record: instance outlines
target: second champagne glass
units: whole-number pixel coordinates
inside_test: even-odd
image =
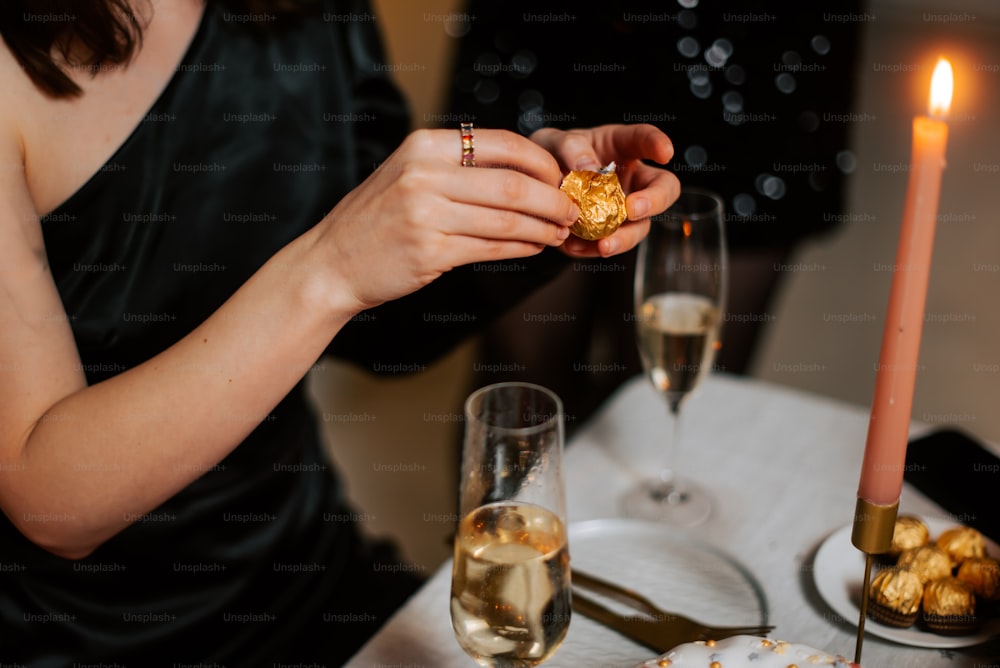
[[[564,431],[561,401],[554,393],[538,385],[511,382],[487,386],[468,396],[465,409],[465,430],[460,487],[459,525],[455,540],[451,596],[451,616],[456,638],[463,649],[481,665],[502,668],[538,665],[552,655],[564,638],[570,622],[570,575],[562,465]]]
[[[676,471],[675,462],[680,432],[680,416],[682,404],[712,366],[724,312],[727,261],[723,222],[723,203],[715,193],[696,189],[684,189],[676,202],[661,216],[652,221],[650,232],[640,245],[634,285],[638,345],[645,372],[666,403],[672,425],[672,433],[661,448],[662,463],[656,476],[644,482],[626,497],[624,510],[628,516],[665,521],[677,526],[690,526],[703,522],[711,513],[711,499],[706,491]]]

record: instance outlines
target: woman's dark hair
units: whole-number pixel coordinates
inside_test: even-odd
[[[127,64],[141,44],[143,30],[152,10],[148,0],[3,0],[0,4],[0,34],[15,58],[35,85],[46,94],[57,98],[74,97],[83,92],[65,70],[78,68],[94,73],[104,67]],[[304,0],[205,0],[209,2],[222,2],[253,15],[268,16],[285,16],[303,13],[314,7],[315,3]]]

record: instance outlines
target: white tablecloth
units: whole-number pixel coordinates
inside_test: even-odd
[[[717,505],[709,521],[687,533],[723,550],[743,563],[759,581],[766,597],[769,622],[777,626],[770,636],[853,657],[856,619],[847,621],[827,605],[814,588],[813,555],[826,537],[852,521],[869,410],[757,381],[725,376],[709,377],[684,407],[680,467],[712,490]],[[636,480],[630,463],[647,461],[666,425],[665,406],[646,381],[639,377],[621,388],[568,446],[565,460],[569,522],[620,517],[620,497]],[[444,668],[476,665],[456,644],[449,616],[450,561],[431,579],[347,665],[354,668]],[[630,667],[654,653],[596,625],[593,621],[575,614],[565,642],[545,666]],[[1000,666],[1000,638],[974,647],[950,649],[914,648],[867,635],[861,662],[866,666],[984,668]],[[920,493],[904,485],[900,511],[944,519],[948,516]],[[601,650],[594,651],[594,637],[601,637]],[[733,620],[715,618],[702,620],[720,623]],[[923,429],[915,425],[912,435]]]

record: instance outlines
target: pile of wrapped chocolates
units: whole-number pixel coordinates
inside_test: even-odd
[[[883,566],[871,580],[868,616],[879,623],[900,628],[906,628],[917,625],[927,631],[944,635],[964,635],[978,631],[986,618],[997,614],[1000,609],[1000,564],[995,555],[988,555],[984,538],[976,529],[959,525],[946,529],[933,541],[925,521],[911,516],[901,516],[896,520],[891,551],[882,556]]]

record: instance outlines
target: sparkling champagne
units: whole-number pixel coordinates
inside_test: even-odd
[[[651,296],[642,304],[638,326],[640,354],[655,387],[668,398],[672,407],[687,393],[694,389],[711,364],[720,322],[720,311],[712,301],[702,295],[681,293],[665,293]]]
[[[459,644],[483,666],[535,666],[543,662],[558,648],[568,629],[571,614],[569,558],[565,527],[556,515],[542,507],[516,502],[500,502],[479,507],[460,522],[455,545],[451,598],[452,621]]]

